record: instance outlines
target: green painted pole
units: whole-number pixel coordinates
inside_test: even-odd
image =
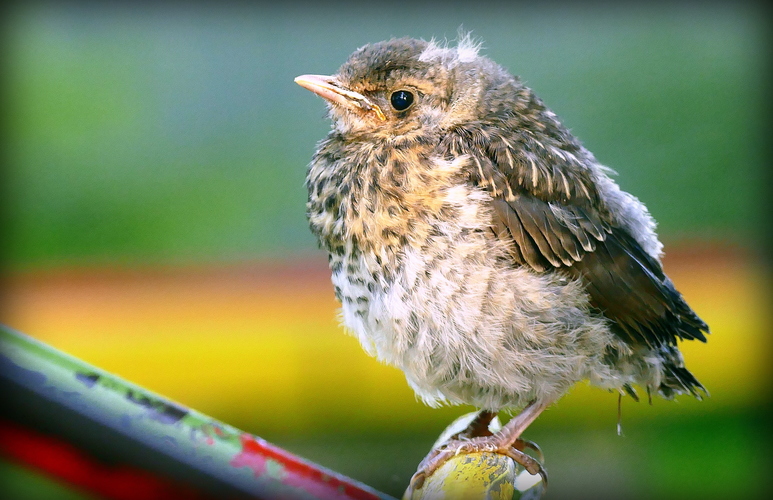
[[[229,484],[248,495],[263,499],[386,500],[390,497],[356,481],[300,458],[256,436],[244,432],[171,401],[55,349],[24,334],[0,324],[0,376],[159,451],[201,472]]]

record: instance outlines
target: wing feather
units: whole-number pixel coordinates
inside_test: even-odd
[[[492,131],[478,133],[469,131],[450,140],[454,151],[475,157],[470,175],[470,181],[491,193],[494,218],[493,229],[498,237],[507,239],[513,260],[538,272],[560,272],[584,282],[592,305],[611,321],[613,331],[630,343],[643,343],[653,347],[674,345],[677,338],[704,340],[709,328],[690,308],[665,274],[658,260],[646,253],[627,228],[616,225],[603,204],[590,174],[567,159],[576,158],[573,152],[552,156],[561,162],[546,165],[534,164],[534,146],[528,149],[528,162],[518,148],[518,137],[497,141]],[[477,148],[466,147],[465,138],[479,138]],[[481,138],[491,138],[487,144]]]

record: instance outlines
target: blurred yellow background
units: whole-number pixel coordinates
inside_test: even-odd
[[[687,365],[712,394],[706,401],[623,401],[623,437],[616,436],[617,396],[581,384],[530,427],[527,437],[542,444],[551,476],[550,498],[751,498],[765,493],[771,462],[764,435],[770,391],[769,272],[759,254],[766,214],[763,205],[765,154],[765,27],[757,10],[741,5],[623,7],[566,5],[537,8],[500,5],[489,11],[470,6],[447,9],[419,5],[266,7],[231,4],[209,7],[29,3],[10,10],[8,43],[8,167],[3,180],[3,208],[6,212],[2,322],[102,368],[397,496],[441,429],[469,408],[430,409],[417,402],[400,371],[379,364],[339,327],[327,265],[305,225],[303,176],[315,144],[328,130],[321,101],[292,84],[294,75],[333,72],[357,46],[395,36],[454,38],[460,24],[485,40],[484,52],[526,80],[603,162],[618,171],[620,185],[643,199],[659,222],[667,253],[665,267],[677,287],[713,330],[708,343],[682,343]]]
[[[363,353],[357,341],[339,326],[326,263],[320,259],[236,267],[119,271],[70,271],[13,275],[8,282],[4,321],[56,347],[150,389],[237,425],[273,433],[331,433],[331,425],[394,432],[409,426],[427,429],[458,413],[460,409],[428,410],[416,402],[400,371],[380,364]],[[689,302],[713,328],[709,343],[685,342],[680,345],[691,370],[711,392],[711,398],[701,403],[685,396],[675,405],[656,400],[655,404],[626,406],[625,418],[654,417],[660,413],[689,415],[755,405],[768,394],[770,338],[762,334],[767,320],[764,305],[769,297],[755,266],[736,249],[676,250],[666,262],[666,270]],[[615,421],[616,395],[580,385],[541,421],[570,418],[592,424],[602,417],[611,429]]]

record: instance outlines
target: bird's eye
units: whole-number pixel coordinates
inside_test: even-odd
[[[414,100],[414,95],[410,91],[404,90],[397,90],[391,94],[390,98],[390,102],[393,108],[398,111],[402,111],[406,110],[413,104]]]

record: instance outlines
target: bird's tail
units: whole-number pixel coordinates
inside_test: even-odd
[[[705,388],[695,377],[692,373],[685,368],[682,356],[677,347],[672,345],[665,345],[660,347],[660,352],[663,362],[663,376],[658,391],[661,396],[667,399],[671,399],[678,394],[690,394],[700,400],[710,395]]]

